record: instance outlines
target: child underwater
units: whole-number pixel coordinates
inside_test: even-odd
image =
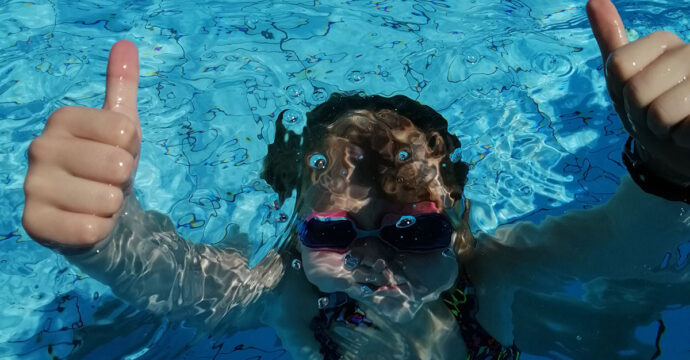
[[[290,246],[271,253],[253,268],[239,251],[184,241],[167,215],[142,210],[131,188],[142,142],[136,103],[138,76],[137,48],[124,40],[113,45],[108,66],[106,101],[102,110],[66,106],[53,112],[43,132],[30,146],[23,225],[29,235],[43,245],[57,250],[88,274],[111,287],[116,295],[142,309],[216,333],[265,326],[274,328],[286,349],[297,359],[518,359],[521,351],[537,354],[558,351],[574,358],[652,358],[659,348],[635,339],[635,329],[658,321],[661,311],[673,305],[690,303],[690,272],[682,267],[659,266],[669,250],[686,241],[690,195],[690,65],[686,62],[690,46],[673,34],[659,31],[630,44],[616,8],[607,0],[592,0],[586,5],[592,28],[601,49],[610,95],[631,139],[623,156],[633,178],[624,177],[615,195],[603,206],[546,219],[539,225],[524,223],[502,227],[493,235],[471,233],[467,222],[471,204],[462,196],[469,166],[455,155],[460,141],[447,131],[447,121],[434,110],[404,96],[389,97],[335,94],[310,112],[302,137],[285,130],[279,117],[262,175],[282,200],[297,190],[296,219]],[[580,298],[566,297],[563,290],[573,283],[582,283]],[[657,337],[664,332],[660,321]]]

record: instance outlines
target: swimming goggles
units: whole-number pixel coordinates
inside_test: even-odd
[[[444,215],[437,213],[427,213],[400,217],[396,223],[383,226],[374,230],[363,230],[357,227],[355,222],[343,215],[313,215],[307,220],[301,221],[298,227],[298,234],[301,241],[305,246],[314,249],[339,251],[347,249],[354,240],[367,237],[376,237],[400,251],[419,252],[424,252],[448,248],[451,244],[453,229],[451,221]]]

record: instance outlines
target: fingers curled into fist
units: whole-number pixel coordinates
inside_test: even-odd
[[[99,109],[71,106],[57,109],[48,119],[43,133],[31,143],[28,151],[29,167],[24,185],[25,199],[23,226],[30,236],[43,245],[60,249],[71,248],[87,248],[107,237],[113,229],[137,168],[140,150],[141,134],[136,102],[138,82],[138,55],[136,47],[129,41],[120,41],[113,46],[110,54],[106,84],[106,98],[103,109]]]
[[[690,179],[690,81],[690,45],[678,36],[666,31],[655,32],[633,42],[628,41],[625,28],[616,7],[608,0],[590,0],[587,5],[587,10],[594,35],[598,43],[605,66],[606,81],[610,96],[626,130],[633,136],[644,151],[649,167],[659,171],[665,176],[682,180]]]

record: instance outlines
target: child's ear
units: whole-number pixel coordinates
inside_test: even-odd
[[[445,144],[442,136],[437,132],[435,131],[428,135],[427,145],[431,157],[441,157],[446,155]]]
[[[460,198],[462,199],[457,200],[455,205],[452,211],[454,211],[454,215],[458,217],[459,223],[454,225],[456,228],[456,234],[455,243],[453,244],[454,250],[459,259],[464,259],[470,256],[476,245],[476,241],[472,232],[471,231],[469,223],[469,218],[471,203],[469,199]],[[461,207],[458,205],[464,205],[464,210],[461,215],[458,212]]]
[[[285,198],[290,196],[292,192],[298,185],[301,173],[302,165],[299,160],[301,156],[300,136],[285,128],[283,124],[283,116],[286,111],[282,111],[275,122],[276,130],[274,142],[268,146],[268,152],[263,161],[263,168],[261,176],[273,189],[278,194],[281,205]]]

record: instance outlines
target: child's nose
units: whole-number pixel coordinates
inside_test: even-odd
[[[393,283],[393,271],[389,263],[381,257],[374,259],[376,257],[366,256],[362,259],[362,263],[353,270],[353,277],[355,281],[362,284],[366,284],[371,290],[376,290],[376,288]]]
[[[351,247],[351,255],[357,258],[360,266],[359,267],[369,272],[380,273],[387,269],[402,266],[402,257],[397,250],[380,239],[376,237],[366,237],[368,238],[358,239]]]

